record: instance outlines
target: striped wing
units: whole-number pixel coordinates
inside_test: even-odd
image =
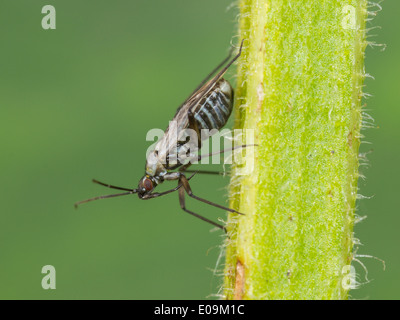
[[[156,143],[155,149],[158,155],[158,159],[161,163],[165,164],[169,154],[176,154],[177,142],[177,134],[189,126],[188,113],[189,110],[194,113],[201,100],[207,93],[211,91],[216,84],[223,76],[227,70],[232,64],[240,56],[244,40],[242,40],[239,52],[226,66],[213,77],[207,81],[220,67],[228,61],[229,57],[222,62],[219,66],[211,72],[207,78],[200,84],[200,88],[196,89],[184,102],[178,109],[173,119],[161,139]]]
[[[158,157],[161,163],[167,163],[167,159],[168,155],[172,154],[176,154],[177,141],[179,141],[179,137],[178,134],[189,127],[188,114],[189,110],[195,113],[200,101],[206,94],[212,90],[216,83],[224,74],[217,74],[214,78],[210,80],[205,84],[197,91],[189,97],[181,107],[179,107],[174,117],[171,121],[162,138],[156,144],[155,148],[158,152]]]

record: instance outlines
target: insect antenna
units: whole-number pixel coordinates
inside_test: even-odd
[[[106,187],[119,190],[131,191],[135,191],[132,193],[137,193],[137,190],[136,189],[126,188],[115,186],[101,182],[95,179],[92,179],[93,184],[94,183],[99,184]]]
[[[75,208],[76,208],[81,204],[92,201],[102,199],[109,198],[126,195],[134,194],[136,190],[133,190],[128,192],[115,194],[99,196],[92,198],[81,201],[74,204]]]
[[[74,204],[75,208],[76,208],[81,204],[92,201],[97,200],[108,198],[110,198],[120,196],[133,194],[138,192],[138,190],[136,189],[132,189],[120,187],[104,183],[99,181],[95,179],[93,179],[92,182],[99,184],[106,187],[119,190],[124,190],[129,192],[115,194],[99,196],[88,199],[81,201],[78,202]]]

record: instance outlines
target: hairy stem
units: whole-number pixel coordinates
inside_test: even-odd
[[[254,140],[259,146],[252,151],[246,148],[243,162],[234,166],[230,189],[231,207],[247,215],[241,216],[230,214],[228,224],[230,237],[227,241],[224,293],[227,299],[346,299],[348,295],[350,266],[352,259],[354,213],[357,193],[358,165],[358,152],[360,141],[362,84],[364,79],[365,22],[367,15],[367,0],[310,0],[306,1],[284,0],[240,0],[240,39],[245,39],[243,53],[239,61],[236,97],[235,129],[254,129]]]

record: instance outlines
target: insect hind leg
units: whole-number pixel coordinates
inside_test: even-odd
[[[199,170],[186,169],[184,170],[180,170],[180,171],[188,173],[204,174],[219,175],[223,176],[225,175],[229,175],[230,173],[228,170],[227,172],[221,171],[217,171]]]
[[[243,144],[245,145],[236,146],[232,148],[225,149],[220,151],[210,153],[201,155],[198,155],[197,160],[198,163],[199,161],[200,163],[201,159],[209,157],[215,155],[220,154],[224,154],[222,153],[233,151],[237,149],[250,147],[254,146],[258,146],[258,144]]]

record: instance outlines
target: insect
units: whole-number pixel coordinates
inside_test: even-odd
[[[219,172],[201,171],[195,171],[187,170],[192,162],[184,163],[175,158],[177,153],[185,153],[187,146],[187,141],[173,140],[173,136],[179,137],[179,133],[186,129],[194,130],[197,138],[197,149],[201,148],[202,140],[207,139],[199,132],[203,129],[221,129],[226,123],[232,111],[234,94],[230,83],[222,77],[229,67],[240,57],[243,44],[243,39],[239,51],[231,60],[231,53],[207,76],[187,99],[180,106],[163,136],[156,144],[153,151],[148,154],[145,169],[145,174],[140,180],[136,189],[120,187],[93,180],[93,182],[109,188],[126,191],[122,193],[100,196],[77,202],[74,207],[90,201],[132,194],[137,194],[140,199],[144,200],[156,198],[173,192],[178,191],[180,207],[186,212],[225,231],[225,227],[194,212],[187,209],[185,202],[185,194],[197,200],[218,208],[231,212],[243,214],[235,210],[220,205],[194,195],[189,184],[190,179],[197,173],[210,173],[219,174]],[[164,181],[178,181],[177,187],[160,193],[154,192],[155,187]],[[196,156],[198,162],[208,154]],[[189,177],[185,177],[187,172],[195,172]]]

